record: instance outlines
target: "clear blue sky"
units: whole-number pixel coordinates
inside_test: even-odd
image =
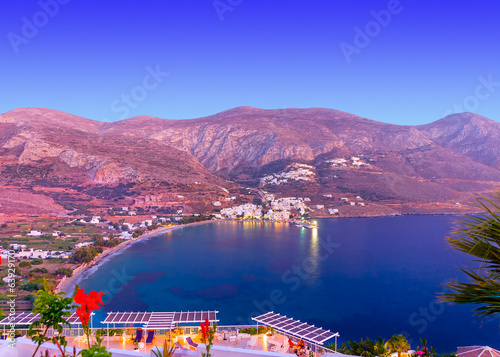
[[[53,0],[5,0],[0,6],[1,99],[0,112],[22,107],[42,107],[56,109],[97,120],[115,121],[127,117],[144,114],[173,119],[201,117],[243,105],[269,109],[320,107],[339,109],[379,121],[401,124],[422,124],[441,118],[446,112],[469,111],[500,121],[500,39],[499,2],[491,0],[441,2],[426,0],[357,1],[353,0],[294,1],[244,0],[183,0],[105,1],[61,0],[57,10]],[[355,42],[356,26],[362,33]],[[374,14],[382,12],[376,25]],[[150,76],[158,68],[161,73]]]

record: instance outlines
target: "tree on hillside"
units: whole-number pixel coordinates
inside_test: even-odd
[[[448,239],[449,243],[453,248],[478,258],[481,263],[476,269],[466,268],[461,269],[469,278],[469,282],[464,283],[454,280],[444,285],[454,291],[449,293],[442,293],[441,298],[447,302],[457,304],[475,304],[480,306],[474,309],[477,317],[492,317],[500,313],[500,208],[500,196],[497,196],[495,202],[487,199],[476,199],[483,210],[482,214],[464,219]]]
[[[396,352],[398,353],[398,357],[400,357],[401,353],[406,351],[411,348],[410,345],[407,340],[403,335],[393,335],[387,342],[390,352],[391,353]]]
[[[57,275],[63,275],[68,277],[72,277],[73,271],[73,270],[69,268],[64,268],[64,267],[56,270],[55,273]]]
[[[22,268],[24,269],[22,270],[26,270],[23,268],[31,268],[32,266],[30,262],[26,261],[23,261],[19,263],[19,267]]]
[[[31,268],[31,263],[27,261],[23,261],[19,263],[19,267],[23,268],[27,267]]]

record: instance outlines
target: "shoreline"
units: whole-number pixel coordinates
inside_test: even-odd
[[[135,239],[127,240],[114,247],[107,249],[93,259],[90,263],[82,264],[73,270],[73,275],[69,278],[65,277],[58,282],[55,288],[55,292],[63,292],[70,296],[73,294],[74,287],[79,280],[87,271],[96,266],[107,257],[110,257],[125,248],[137,242],[165,233],[187,227],[197,226],[217,222],[224,221],[217,218],[217,220],[210,220],[199,222],[190,223],[183,225],[174,226],[157,228],[156,230],[146,233]]]
[[[247,222],[291,223],[289,222],[285,222],[269,220],[265,221],[256,219],[255,220],[247,219],[217,219],[191,223],[183,225],[157,228],[156,230],[146,233],[135,239],[126,240],[114,247],[107,249],[97,256],[89,263],[83,264],[74,269],[72,277],[69,278],[65,277],[58,282],[55,288],[55,292],[64,292],[69,296],[73,294],[74,287],[81,277],[89,270],[94,267],[95,267],[105,259],[123,250],[127,247],[137,242],[162,234],[183,228],[207,224],[217,222],[223,222],[232,221],[240,223]],[[425,214],[417,213],[400,213],[398,214],[389,214],[357,216],[336,216],[332,215],[326,216],[319,215],[314,217],[310,217],[309,220],[318,219],[331,219],[354,218],[377,218],[418,215],[428,215],[432,216],[437,215],[461,215],[456,213],[429,213]]]

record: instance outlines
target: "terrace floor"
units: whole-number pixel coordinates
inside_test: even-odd
[[[121,337],[110,337],[109,343],[106,337],[102,344],[108,348],[112,348],[124,350],[133,351],[136,347],[131,338],[127,338],[126,340],[121,340]],[[250,336],[246,336],[231,342],[229,334],[228,333],[225,340],[214,339],[214,345],[246,349],[247,347],[247,343],[250,339]],[[149,353],[154,346],[163,347],[165,340],[170,338],[163,336],[158,336],[154,338],[153,343],[149,344],[141,344],[139,347],[139,352],[145,353]],[[261,334],[259,336],[257,345],[252,350],[269,351],[272,345],[267,342],[271,337]],[[196,343],[202,343],[196,335],[181,335],[173,338],[174,342],[178,341],[185,349],[189,349],[189,346],[185,339],[189,336]],[[77,338],[72,340],[70,337],[68,345],[77,347],[78,348],[84,348],[85,344]],[[318,357],[322,355],[318,353],[313,356]],[[289,353],[294,354],[293,350],[290,349]]]

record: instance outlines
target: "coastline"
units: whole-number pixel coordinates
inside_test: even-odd
[[[91,268],[97,265],[106,258],[111,256],[131,245],[135,243],[161,234],[187,227],[190,227],[207,224],[221,221],[223,220],[218,219],[216,220],[210,220],[199,222],[190,223],[183,225],[174,226],[157,228],[156,230],[146,233],[135,239],[127,240],[114,247],[107,249],[97,256],[89,263],[80,265],[80,266],[73,270],[73,275],[69,278],[65,277],[57,283],[55,290],[57,292],[64,292],[69,296],[73,294],[74,287],[75,285],[83,275],[86,272]]]

